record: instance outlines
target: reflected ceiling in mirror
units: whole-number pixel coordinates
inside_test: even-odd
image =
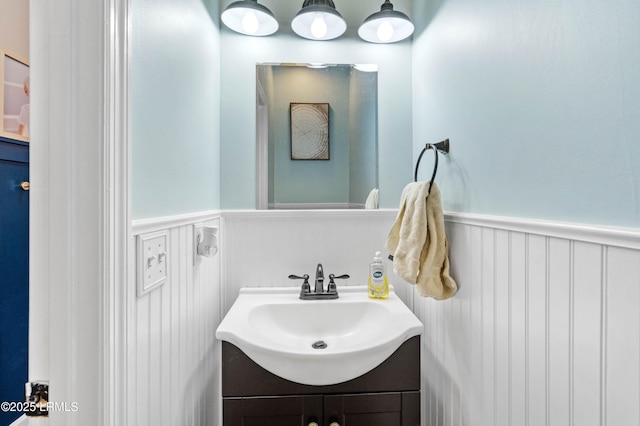
[[[257,209],[330,209],[377,208],[378,167],[377,126],[377,65],[277,63],[279,64],[257,64]],[[308,158],[298,152],[310,152]]]

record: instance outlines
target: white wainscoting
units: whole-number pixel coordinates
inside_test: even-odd
[[[447,229],[451,242],[452,274],[461,286],[458,295],[446,302],[415,297],[413,310],[425,325],[422,359],[423,389],[423,424],[431,426],[451,425],[496,426],[559,426],[576,425],[623,426],[640,425],[640,251],[636,249],[640,238],[639,230],[622,230],[465,215],[448,215]]]
[[[128,297],[128,313],[130,326],[128,332],[128,407],[127,424],[136,426],[221,425],[221,410],[219,346],[215,338],[215,331],[220,321],[220,287],[221,255],[202,259],[193,266],[193,224],[203,223],[209,226],[220,226],[220,213],[213,212],[202,214],[138,221],[133,224],[133,235],[168,229],[168,279],[163,285],[140,297],[136,296],[136,285],[130,285]]]
[[[425,324],[422,352],[423,426],[552,426],[581,425],[617,426],[640,425],[640,234],[637,230],[622,230],[469,215],[446,214],[452,272],[461,289],[452,300],[440,302],[418,297],[411,286],[402,282],[389,270],[390,279],[400,296]],[[129,342],[128,425],[219,425],[221,412],[219,382],[219,348],[214,335],[221,316],[230,308],[241,286],[300,285],[287,279],[289,273],[312,274],[318,261],[324,264],[325,273],[348,273],[353,276],[346,284],[364,284],[373,252],[383,249],[386,235],[397,214],[396,210],[362,211],[234,211],[134,223],[134,234],[170,228],[170,270],[168,283],[138,299],[132,285],[129,296]],[[215,257],[192,266],[192,224],[202,222],[221,227],[221,250]]]
[[[581,426],[640,426],[640,232],[636,231],[517,219],[446,213],[452,273],[460,286],[459,292],[452,300],[439,302],[417,296],[411,286],[389,273],[398,293],[425,325],[422,352],[423,426]],[[397,214],[395,210],[353,212],[319,211],[231,211],[222,213],[225,225],[223,313],[231,306],[241,286],[300,285],[285,278],[291,273],[313,273],[316,262],[323,262],[326,273],[351,273],[349,284],[366,283],[368,263],[375,250],[382,250],[387,233]]]

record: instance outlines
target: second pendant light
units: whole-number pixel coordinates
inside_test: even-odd
[[[343,34],[346,30],[347,26],[346,21],[336,9],[332,0],[304,0],[302,8],[296,15],[292,21],[291,26],[294,32],[302,37],[313,40],[328,40],[336,38]]]

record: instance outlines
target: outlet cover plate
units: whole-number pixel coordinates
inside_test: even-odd
[[[138,241],[137,248],[137,285],[139,297],[162,285],[167,280],[168,268],[168,231],[159,231],[146,234],[142,234],[137,237]]]

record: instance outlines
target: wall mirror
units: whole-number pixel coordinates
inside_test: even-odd
[[[372,191],[378,187],[377,98],[378,75],[376,65],[326,64],[278,64],[257,64],[257,105],[256,114],[257,144],[256,203],[258,209],[342,209],[363,208]]]

